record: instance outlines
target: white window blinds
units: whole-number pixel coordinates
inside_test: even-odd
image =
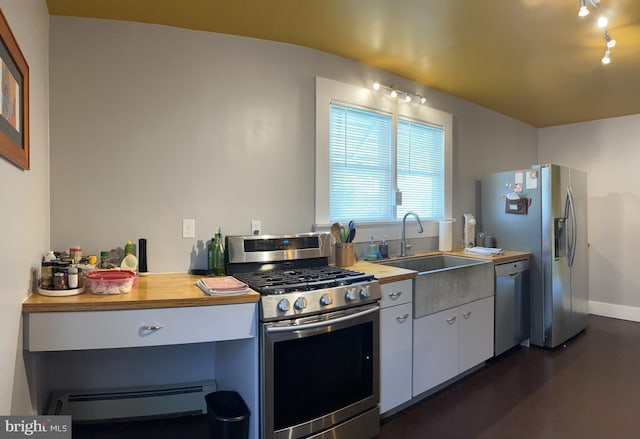
[[[406,211],[414,211],[423,219],[437,219],[445,217],[445,157],[444,132],[442,128],[400,118],[398,122],[397,135],[397,187],[402,193],[402,209],[398,208],[396,218],[400,220]]]
[[[391,202],[392,186],[392,115],[332,104],[330,111],[330,208],[329,216],[332,221],[350,220],[381,221],[393,219],[393,207]]]

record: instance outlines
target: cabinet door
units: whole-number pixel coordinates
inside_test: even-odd
[[[453,308],[413,320],[414,338],[413,363],[413,396],[416,396],[444,382],[458,374],[458,317],[457,308]]]
[[[381,310],[381,334],[380,343],[381,361],[380,378],[381,400],[381,414],[411,399],[412,395],[411,379],[412,361],[412,306],[410,302],[400,305],[386,308]]]
[[[490,297],[484,299],[472,302],[459,307],[459,372],[463,372],[479,364],[493,356],[494,312],[494,298]]]

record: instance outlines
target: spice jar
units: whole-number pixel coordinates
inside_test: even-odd
[[[78,264],[82,258],[82,249],[79,247],[73,247],[69,249],[69,256],[73,261],[73,263]]]
[[[79,277],[78,268],[75,266],[70,266],[68,269],[68,282],[67,284],[68,288],[73,289],[78,288],[79,282]]]
[[[66,287],[64,278],[64,274],[61,272],[55,272],[53,276],[53,285],[54,289],[59,290],[65,289]]]
[[[101,251],[100,256],[100,268],[103,269],[108,269],[109,267],[109,252],[105,251]]]

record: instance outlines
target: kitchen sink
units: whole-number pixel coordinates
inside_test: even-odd
[[[488,261],[448,255],[433,255],[427,256],[385,261],[380,264],[406,269],[413,270],[418,272],[413,284],[413,318],[419,318],[437,312],[494,295],[494,281],[493,264]]]
[[[395,267],[417,271],[423,273],[457,268],[470,265],[476,265],[486,263],[486,261],[456,256],[444,255],[433,255],[431,256],[425,256],[394,260],[382,262],[381,264]]]

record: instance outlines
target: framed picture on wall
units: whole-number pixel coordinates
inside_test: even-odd
[[[28,170],[30,166],[29,145],[29,72],[28,65],[0,8],[0,82],[1,86],[0,103],[0,155],[13,164],[24,170]]]

